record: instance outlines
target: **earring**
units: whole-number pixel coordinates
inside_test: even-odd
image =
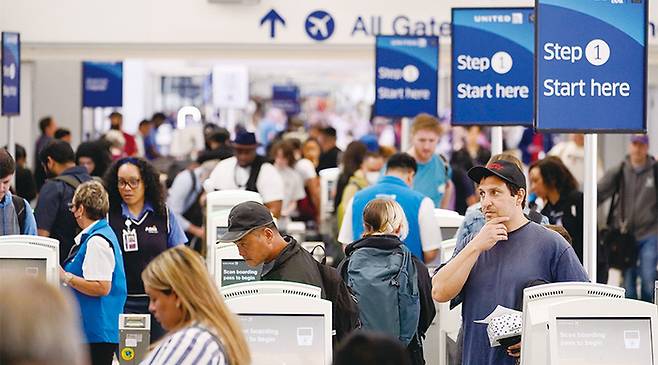
[[[176,304],[176,308],[180,308],[181,306],[180,302],[177,302]]]

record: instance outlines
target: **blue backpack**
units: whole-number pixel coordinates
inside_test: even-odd
[[[358,302],[360,320],[364,329],[388,334],[400,340],[407,347],[417,331],[420,315],[420,305],[418,281],[418,274],[410,251],[396,236],[370,236],[352,243],[346,249],[346,258],[338,267],[343,279],[352,290]]]

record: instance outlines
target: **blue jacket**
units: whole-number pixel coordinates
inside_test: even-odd
[[[393,176],[384,176],[374,185],[364,189],[356,193],[353,199],[353,204],[352,223],[354,238],[357,239],[361,237],[364,231],[363,222],[363,212],[367,203],[376,198],[391,198],[398,202],[402,208],[404,212],[409,225],[409,234],[403,241],[409,250],[418,258],[423,260],[423,254],[418,216],[421,204],[425,196],[422,194],[413,190],[400,178]]]
[[[100,236],[110,243],[114,252],[115,266],[112,276],[111,289],[107,296],[97,297],[88,296],[76,290],[73,291],[80,307],[84,332],[88,343],[119,343],[119,315],[123,310],[127,295],[126,279],[121,252],[117,238],[105,219],[101,219],[92,227],[90,231],[82,235],[81,243],[77,252],[65,261],[65,270],[77,276],[83,277],[82,267],[85,257],[89,238],[93,236]]]

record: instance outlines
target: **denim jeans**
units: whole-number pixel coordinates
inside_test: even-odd
[[[653,235],[641,240],[637,240],[636,245],[638,262],[636,267],[632,267],[624,271],[624,285],[627,298],[638,299],[637,290],[637,278],[639,273],[641,284],[641,300],[649,302],[653,302],[654,292],[654,283],[656,279],[656,267],[658,263],[658,236]]]

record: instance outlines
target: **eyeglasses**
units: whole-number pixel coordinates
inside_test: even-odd
[[[120,179],[118,181],[118,187],[122,189],[124,189],[128,186],[132,189],[136,189],[139,185],[141,181],[141,179],[133,178],[131,179],[126,179],[128,180]]]
[[[71,202],[67,204],[69,212],[73,212],[77,206],[73,203]]]

